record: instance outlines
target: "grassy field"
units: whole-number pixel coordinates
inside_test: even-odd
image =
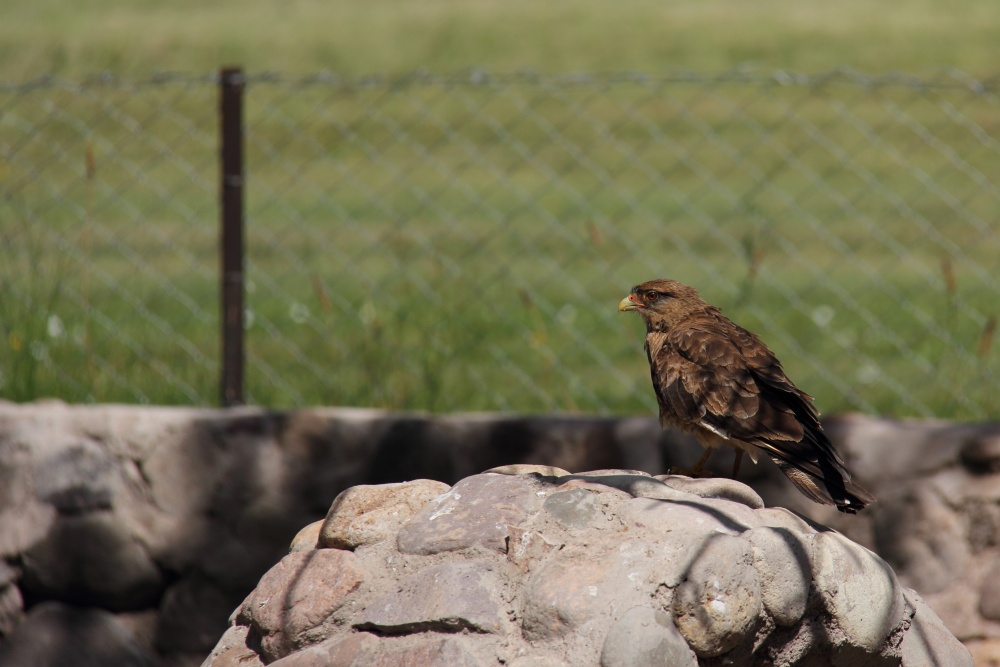
[[[991,344],[1000,287],[994,268],[1000,252],[997,98],[933,76],[944,87],[866,86],[863,78],[785,85],[765,73],[773,67],[812,72],[839,66],[921,73],[953,65],[980,77],[992,74],[1000,19],[986,2],[966,3],[962,12],[932,3],[843,3],[833,15],[816,3],[411,3],[173,4],[89,2],[70,15],[54,2],[11,2],[0,27],[0,80],[23,81],[46,73],[73,80],[106,69],[129,79],[168,69],[206,74],[225,61],[285,73],[277,80],[254,79],[248,90],[248,385],[253,401],[265,405],[350,404],[433,410],[653,412],[638,319],[615,314],[615,303],[638,281],[665,274],[689,281],[740,323],[759,332],[826,412],[854,409],[890,414],[975,418],[996,416],[998,352]],[[212,404],[217,394],[217,341],[215,89],[206,79],[186,78],[154,85],[100,84],[0,91],[0,396],[17,401],[52,395],[66,400]],[[347,83],[299,83],[296,76],[324,69],[347,73],[532,69],[541,71],[724,70],[749,60],[759,62],[753,81],[516,77]]]
[[[542,3],[525,0],[453,0],[337,2],[318,0],[219,0],[209,3],[186,0],[171,2],[95,0],[75,4],[70,12],[63,0],[6,0],[0,30],[0,80],[19,80],[45,74],[76,78],[105,69],[125,76],[142,76],[159,70],[204,72],[225,63],[241,63],[249,69],[304,73],[323,69],[346,73],[407,72],[423,67],[433,71],[451,71],[476,66],[504,71],[525,68],[547,71],[659,71],[670,66],[715,71],[751,61],[769,67],[813,71],[848,65],[871,73],[898,70],[914,73],[953,66],[983,77],[996,72],[996,44],[1000,42],[1000,14],[991,0],[970,0],[950,4],[921,0],[818,2],[711,0],[652,1],[554,0]]]

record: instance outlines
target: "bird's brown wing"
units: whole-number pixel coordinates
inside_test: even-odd
[[[701,319],[694,319],[671,330],[658,348],[650,353],[651,370],[662,414],[681,425],[702,426],[724,437],[754,444],[780,459],[822,477],[819,460],[828,452],[839,464],[839,458],[819,429],[815,410],[805,394],[801,392],[787,379],[774,355],[752,334],[721,318],[707,316]]]
[[[815,462],[820,459],[835,467],[844,478],[849,481],[850,477],[846,470],[844,462],[823,431],[819,419],[819,414],[810,395],[796,387],[786,375],[780,363],[770,350],[753,334],[728,321],[731,330],[730,337],[743,353],[750,371],[757,380],[767,403],[793,414],[803,430],[803,444],[807,444],[817,450],[808,461]]]

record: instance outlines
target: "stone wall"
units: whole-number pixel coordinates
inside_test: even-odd
[[[227,618],[268,569],[283,558],[296,531],[324,516],[336,494],[351,486],[432,478],[449,484],[495,466],[523,463],[551,465],[573,471],[622,468],[661,473],[672,465],[691,465],[701,450],[686,438],[661,431],[652,418],[530,417],[487,415],[428,416],[353,409],[322,409],[288,412],[111,406],[78,407],[48,402],[28,405],[0,404],[0,666],[8,667],[19,646],[54,635],[73,648],[76,664],[90,651],[96,664],[109,664],[109,650],[120,664],[178,666],[199,665],[227,628]],[[985,666],[1000,655],[1000,425],[904,422],[845,416],[824,422],[861,482],[880,499],[873,509],[853,518],[808,502],[768,463],[744,467],[741,480],[751,485],[769,506],[784,506],[838,530],[887,559],[903,585],[913,587]],[[732,456],[718,452],[711,462],[720,474],[728,473]]]

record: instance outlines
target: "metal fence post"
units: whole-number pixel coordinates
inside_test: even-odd
[[[244,404],[244,230],[243,96],[245,85],[245,79],[241,68],[223,68],[220,72],[220,153],[221,291],[222,327],[221,402],[224,407]]]

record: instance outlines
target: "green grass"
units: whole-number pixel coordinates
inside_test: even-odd
[[[691,282],[741,324],[760,333],[825,412],[858,409],[889,414],[981,418],[995,414],[998,384],[996,347],[981,352],[984,329],[997,314],[1000,241],[996,96],[959,87],[864,86],[859,79],[788,86],[766,77],[744,82],[534,79],[383,82],[366,85],[296,84],[296,75],[326,69],[345,73],[454,71],[480,65],[494,71],[724,70],[750,59],[767,68],[816,71],[843,64],[871,72],[959,67],[978,77],[992,73],[1000,19],[986,2],[946,8],[934,3],[842,4],[832,13],[817,3],[413,3],[176,4],[85,3],[70,14],[54,3],[13,1],[0,28],[0,80],[17,81],[48,73],[78,79],[105,68],[134,80],[164,69],[208,73],[225,61],[286,73],[278,82],[255,79],[248,88],[248,388],[254,402],[271,406],[339,404],[434,410],[654,412],[637,318],[617,315],[614,305],[638,281],[665,274]],[[218,391],[218,327],[215,88],[209,81],[186,78],[153,85],[106,84],[0,91],[0,395],[18,401],[51,395],[70,400],[214,404]]]
[[[76,78],[102,69],[137,77],[161,70],[205,71],[226,63],[240,63],[253,70],[308,72],[323,69],[346,73],[407,72],[421,67],[440,72],[477,66],[506,71],[522,67],[544,71],[660,71],[671,66],[716,71],[750,61],[769,67],[814,71],[844,65],[876,73],[895,69],[915,73],[950,65],[981,76],[996,73],[995,43],[1000,42],[1000,16],[991,0],[968,0],[954,5],[922,0],[898,0],[878,3],[850,0],[833,5],[821,2],[696,0],[668,3],[640,0],[613,3],[600,0],[554,0],[542,3],[525,0],[427,0],[418,3],[389,0],[358,2],[222,0],[208,4],[191,0],[168,3],[91,0],[68,7],[62,0],[7,0],[0,29],[0,81],[50,74]]]

